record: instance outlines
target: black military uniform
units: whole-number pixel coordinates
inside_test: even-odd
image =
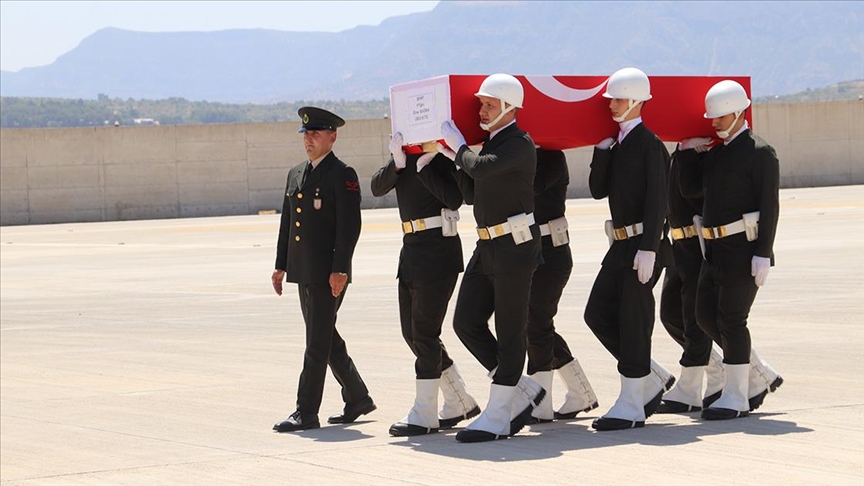
[[[488,371],[497,369],[492,384],[514,386],[519,382],[525,362],[528,307],[532,277],[536,268],[542,261],[539,227],[535,224],[530,226],[532,239],[517,245],[510,234],[490,239],[487,232],[481,229],[475,250],[467,266],[459,291],[454,317],[454,330],[465,346]],[[536,169],[536,152],[531,137],[514,122],[486,141],[478,155],[464,146],[458,151],[455,162],[462,169],[455,174],[466,201],[473,206],[474,217],[479,228],[488,228],[507,222],[508,218],[521,213],[530,214],[534,211],[534,177]],[[488,321],[494,312],[496,335],[489,330]]]
[[[745,233],[705,240],[706,253],[699,277],[696,304],[697,322],[711,338],[722,344],[725,364],[745,364],[750,362],[751,343],[747,319],[758,289],[751,273],[751,261],[753,256],[769,258],[774,265],[773,247],[779,215],[779,163],[774,149],[747,128],[726,145],[720,143],[701,157],[692,149],[679,151],[681,192],[686,197],[704,197],[703,224],[705,228],[719,228],[742,219],[743,214],[759,211],[758,238],[754,241],[748,241]]]
[[[555,329],[554,320],[563,291],[569,279],[573,266],[568,234],[566,230],[565,207],[569,172],[563,151],[538,148],[535,181],[535,207],[534,214],[542,235],[541,241],[543,262],[538,266],[533,275],[529,305],[527,333],[528,343],[528,374],[547,391],[545,399],[533,410],[531,423],[551,421],[555,418],[562,419],[573,418],[580,412],[596,408],[598,404],[592,388],[578,362],[573,356],[565,340]],[[557,370],[567,389],[566,400],[559,411],[553,411],[551,392],[553,381],[553,370]]]
[[[452,366],[453,362],[440,340],[441,326],[459,274],[463,269],[461,240],[458,236],[444,237],[440,227],[416,232],[412,226],[410,232],[405,232],[398,266],[400,319],[403,337],[416,357],[415,370],[417,380],[439,378],[442,370]],[[407,155],[406,168],[397,171],[393,158],[372,177],[371,186],[373,195],[380,197],[396,188],[400,218],[410,226],[412,221],[441,216],[442,208],[456,210],[462,205],[463,197],[453,177],[454,164],[440,153],[421,172],[416,171],[418,155]]]
[[[335,328],[337,313],[345,294],[344,289],[338,297],[333,297],[329,280],[332,273],[347,274],[349,283],[351,279],[351,261],[361,228],[360,204],[361,198],[357,174],[331,151],[314,167],[309,159],[289,170],[282,212],[275,268],[285,271],[285,281],[297,283],[301,308],[306,326],[306,349],[297,394],[297,421],[317,424],[327,365],[342,387],[342,397],[346,405],[344,415],[330,417],[330,423],[353,421],[358,415],[372,411],[375,407],[341,337]],[[335,130],[345,122],[331,112],[306,106],[298,111],[303,121],[300,131],[315,130]],[[273,428],[279,430],[280,423]]]
[[[670,246],[664,235],[664,224],[666,209],[666,182],[669,165],[669,154],[662,142],[640,122],[620,143],[616,143],[608,150],[594,149],[589,178],[589,188],[594,199],[601,199],[608,196],[613,226],[619,230],[641,222],[643,226],[642,234],[613,242],[605,256],[586,305],[585,321],[604,346],[618,361],[618,371],[623,377],[636,378],[648,375],[650,371],[651,337],[653,332],[655,305],[652,289],[658,278],[661,269],[666,266],[671,258]],[[655,252],[655,267],[651,284],[641,284],[633,268],[634,258],[638,250]]]
[[[414,354],[417,393],[414,406],[403,420],[392,425],[389,432],[395,436],[421,435],[452,427],[461,421],[479,414],[480,410],[475,400],[468,394],[464,382],[440,339],[443,320],[459,274],[463,268],[461,241],[454,226],[446,220],[459,214],[447,214],[461,207],[463,197],[453,176],[455,167],[448,158],[440,154],[426,154],[421,157],[430,158],[426,167],[418,171],[419,155],[405,155],[399,147],[399,155],[405,157],[405,167],[397,169],[394,157],[372,177],[373,195],[382,196],[395,187],[404,236],[397,274],[401,327],[403,337]],[[439,415],[437,404],[439,388],[444,396],[444,403]],[[442,226],[447,226],[447,237]]]
[[[693,219],[694,216],[701,216],[703,201],[701,197],[693,198],[686,198],[681,195],[679,180],[680,162],[678,161],[679,151],[672,155],[670,173],[668,178],[667,221],[671,227],[673,262],[666,269],[660,303],[660,319],[669,334],[684,350],[679,363],[682,367],[704,366],[708,364],[712,344],[711,339],[699,326],[696,320],[696,294],[698,278],[703,258]]]
[[[529,317],[527,330],[528,342],[528,374],[532,375],[539,371],[548,371],[560,368],[574,359],[566,342],[555,330],[553,318],[557,313],[560,298],[571,274],[573,263],[569,244],[553,246],[552,239],[548,235],[541,238],[543,263],[538,266],[533,276],[529,308]],[[534,184],[535,192],[535,219],[539,226],[564,216],[567,188],[569,184],[569,171],[563,152],[556,150],[546,150],[537,148],[537,166]]]
[[[695,306],[698,278],[703,257],[701,251],[694,216],[701,216],[702,198],[688,199],[681,195],[678,177],[680,164],[677,150],[671,160],[671,166],[668,182],[667,207],[667,220],[670,226],[674,261],[666,269],[660,303],[660,319],[668,333],[684,350],[680,359],[681,373],[676,386],[665,395],[658,409],[658,413],[684,413],[700,410],[720,397],[724,379],[723,369],[718,359],[712,360],[712,342],[697,323]],[[708,375],[708,388],[704,399],[702,392],[702,383],[704,375]]]

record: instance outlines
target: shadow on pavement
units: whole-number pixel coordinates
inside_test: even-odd
[[[792,422],[768,418],[785,415],[781,413],[769,414],[756,413],[747,418],[724,421],[702,421],[697,414],[693,414],[692,422],[684,424],[672,424],[649,420],[644,428],[611,432],[596,432],[589,428],[592,420],[574,421],[535,425],[525,429],[517,435],[505,440],[476,444],[461,444],[454,439],[458,429],[425,436],[410,437],[403,441],[393,442],[396,446],[409,447],[418,452],[470,460],[498,462],[547,459],[561,456],[564,452],[586,450],[635,444],[650,446],[680,445],[699,442],[705,437],[723,434],[744,434],[766,436],[778,436],[790,434],[812,432],[812,429],[801,427]]]
[[[312,439],[317,442],[333,443],[348,442],[373,438],[373,436],[364,433],[351,427],[355,425],[365,423],[364,421],[360,421],[350,424],[322,424],[321,428],[289,433],[302,438]]]

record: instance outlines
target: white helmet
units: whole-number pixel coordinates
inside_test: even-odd
[[[522,108],[524,93],[523,87],[519,81],[514,77],[510,75],[501,73],[497,73],[489,76],[484,80],[475,96],[485,96],[499,99],[517,108]]]
[[[481,123],[480,125],[483,130],[487,131],[501,120],[505,114],[517,108],[522,108],[524,96],[524,90],[520,82],[514,77],[510,75],[501,73],[497,73],[489,76],[484,80],[475,96],[485,96],[495,98],[501,101],[501,112],[494,120],[487,124]]]
[[[705,107],[706,111],[704,117],[709,119],[718,118],[733,113],[740,113],[749,107],[751,103],[743,87],[737,82],[730,80],[725,80],[719,82],[710,88],[705,97]]]
[[[644,72],[636,68],[629,67],[618,70],[609,78],[606,90],[602,97],[609,98],[626,99],[638,102],[647,101],[651,99],[649,79]]]

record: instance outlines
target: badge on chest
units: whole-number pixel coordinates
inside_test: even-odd
[[[320,189],[316,187],[315,191],[315,195],[313,199],[313,208],[316,210],[321,210],[322,206],[322,200],[320,196]]]

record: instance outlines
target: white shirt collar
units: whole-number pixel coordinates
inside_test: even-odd
[[[329,155],[332,151],[332,150],[326,154],[314,160],[311,160],[310,162],[314,170],[321,161]]]
[[[490,133],[489,139],[491,140],[495,135],[504,129],[516,122],[515,118],[514,120],[513,120],[509,123],[498,129]]]
[[[619,130],[618,143],[620,144],[632,130],[642,122],[641,115],[631,120],[629,120],[619,123]]]
[[[724,145],[727,145],[737,137],[743,132],[748,129],[749,129],[749,125],[746,119],[744,122],[741,128],[736,132],[724,141]]]

